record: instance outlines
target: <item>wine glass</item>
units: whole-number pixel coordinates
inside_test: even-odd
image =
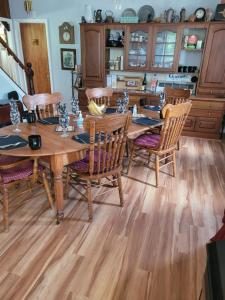
[[[15,100],[11,100],[10,103],[10,119],[13,125],[15,125],[15,129],[14,127],[13,132],[17,133],[21,132],[21,128],[20,130],[19,127],[18,128],[20,121],[20,114],[18,110],[17,104]]]
[[[79,99],[74,97],[73,97],[71,101],[71,103],[72,111],[73,115],[77,117],[78,116],[80,111],[79,104]]]
[[[66,108],[66,104],[65,103],[63,104],[59,104],[58,108],[59,116],[59,124],[62,128],[62,132],[61,137],[65,137],[69,136],[68,132],[67,132],[69,124],[69,115]]]

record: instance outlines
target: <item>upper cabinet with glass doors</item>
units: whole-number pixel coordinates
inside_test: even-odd
[[[138,24],[134,25],[128,25],[127,27],[126,38],[126,46],[125,65],[125,69],[127,70],[138,71],[144,71],[149,69],[150,47],[150,42],[152,38],[151,27],[144,24]]]
[[[152,46],[151,69],[152,71],[156,71],[163,72],[163,71],[168,72],[176,71],[178,63],[178,56],[181,45],[181,36],[180,27],[172,24],[154,25],[154,38]]]

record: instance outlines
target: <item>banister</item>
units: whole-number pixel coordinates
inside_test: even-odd
[[[34,72],[32,69],[32,65],[29,61],[25,66],[22,62],[12,50],[4,40],[4,39],[0,37],[0,45],[1,43],[6,50],[7,50],[8,54],[8,55],[12,56],[14,60],[18,63],[21,68],[22,69],[23,69],[26,75],[28,91],[29,94],[31,95],[35,94],[33,78],[34,74]]]

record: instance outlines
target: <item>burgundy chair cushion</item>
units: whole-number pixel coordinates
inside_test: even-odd
[[[156,134],[144,134],[142,135],[141,135],[134,140],[134,144],[141,147],[152,148],[157,148],[159,144],[160,140],[160,135]]]
[[[14,181],[27,179],[29,176],[33,174],[33,161],[29,161],[22,164],[18,165],[20,166],[13,167],[9,169],[4,170],[0,170],[0,175],[4,184],[6,184]],[[43,168],[40,164],[38,167],[38,170],[39,172],[43,170]]]
[[[0,163],[3,163],[8,164],[16,162],[22,159],[20,158],[22,157],[17,157],[4,155],[0,155]]]
[[[85,158],[79,161],[73,163],[68,166],[75,171],[82,173],[88,173],[89,169],[89,152],[88,152]],[[94,155],[94,173],[98,172],[97,171],[98,165],[98,161],[99,151],[97,150],[95,150]],[[101,150],[100,157],[100,162],[104,161],[103,160],[103,156],[104,152],[102,151]],[[107,157],[106,158],[107,160]]]

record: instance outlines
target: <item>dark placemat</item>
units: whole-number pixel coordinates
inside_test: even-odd
[[[49,117],[42,119],[38,121],[40,123],[46,125],[54,125],[59,124],[59,117]]]
[[[151,126],[159,124],[163,121],[159,120],[153,119],[142,117],[141,118],[137,118],[132,120],[132,122],[137,124]]]
[[[7,136],[0,136],[0,150],[8,150],[23,147],[24,147],[29,143],[26,140],[17,135],[9,135]]]
[[[115,108],[106,108],[106,109],[105,113],[108,114],[116,113],[117,111],[117,109]]]
[[[147,109],[153,111],[160,111],[161,109],[161,107],[160,106],[148,105],[144,105],[144,109]]]
[[[89,144],[90,142],[90,137],[88,133],[84,133],[76,135],[75,135],[71,138],[74,140],[80,143],[85,144]],[[99,141],[98,140],[98,134],[96,134],[95,137],[95,142]],[[101,138],[101,142],[104,138],[104,135],[102,133]]]

